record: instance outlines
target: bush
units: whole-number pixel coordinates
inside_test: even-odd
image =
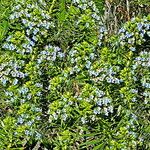
[[[17,148],[23,149],[37,147],[52,149],[115,149],[148,149],[149,145],[149,102],[150,96],[149,70],[150,64],[149,59],[150,55],[149,51],[150,29],[150,16],[146,17],[142,19],[136,18],[126,23],[119,31],[116,35],[109,37],[108,32],[103,24],[100,20],[97,4],[92,1],[62,1],[59,3],[54,0],[50,2],[43,1],[33,2],[29,0],[25,1],[15,2],[9,20],[9,26],[7,34],[1,46],[0,71],[0,84],[1,104],[0,145],[1,149]]]

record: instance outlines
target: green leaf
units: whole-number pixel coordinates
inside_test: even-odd
[[[95,139],[97,140],[88,141],[81,144],[78,146],[82,146],[86,145],[86,147],[92,145],[96,144],[100,142],[99,139]]]
[[[2,41],[8,29],[8,22],[7,21],[3,21],[0,25],[0,41]]]
[[[102,143],[98,145],[93,148],[93,150],[103,150],[105,145],[105,143]]]

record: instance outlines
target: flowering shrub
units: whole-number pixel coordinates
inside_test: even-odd
[[[109,37],[108,33],[99,16],[99,9],[94,1],[76,0],[66,2],[62,1],[60,5],[55,0],[48,2],[41,0],[37,2],[27,1],[22,0],[15,3],[9,18],[9,28],[7,34],[2,43],[0,54],[0,90],[2,106],[0,108],[1,112],[0,137],[0,146],[2,149],[11,148],[18,148],[22,149],[36,147],[52,149],[83,149],[81,148],[94,149],[148,149],[149,143],[149,117],[148,113],[150,94],[149,72],[150,62],[149,44],[150,36],[150,18],[149,16],[142,19],[136,18],[124,25],[116,36]]]

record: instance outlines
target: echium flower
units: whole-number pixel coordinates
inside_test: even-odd
[[[85,124],[87,121],[85,117],[82,117],[81,120],[82,124]]]
[[[143,24],[142,23],[138,23],[137,26],[138,30],[141,31],[143,27]]]
[[[19,80],[15,78],[13,82],[13,85],[17,85],[18,81]]]
[[[104,113],[107,117],[109,114],[107,107],[104,107]]]
[[[37,140],[38,138],[38,140],[41,139],[42,136],[43,135],[38,132],[37,131],[35,136]]]
[[[103,102],[102,104],[102,99],[98,99],[97,101],[97,105],[102,106]]]
[[[102,108],[98,107],[94,109],[93,113],[96,115],[101,113],[101,109]]]
[[[136,51],[136,48],[134,47],[130,47],[131,52],[132,51]]]
[[[23,124],[24,120],[21,116],[20,118],[19,116],[18,121],[17,123],[22,124]]]
[[[115,112],[113,110],[113,106],[111,104],[108,108],[108,111],[111,113]]]
[[[1,82],[3,85],[4,86],[5,86],[8,80],[7,78],[3,77],[1,79],[0,77]]]
[[[25,135],[30,136],[33,134],[28,130],[25,130]]]

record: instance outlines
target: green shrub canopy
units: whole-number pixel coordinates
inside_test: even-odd
[[[64,6],[62,1],[60,8],[60,4],[54,1],[49,9],[44,1],[40,0],[38,3],[29,1],[21,1],[17,2],[13,9],[9,18],[9,28],[6,36],[2,42],[0,54],[0,85],[1,105],[0,146],[2,149],[11,148],[21,148],[33,145],[39,141],[43,147],[51,149],[78,149],[86,147],[90,147],[94,149],[134,149],[141,148],[148,149],[149,143],[149,111],[150,89],[150,43],[150,15],[141,19],[135,18],[125,24],[116,35],[109,36],[107,31],[100,18],[98,9],[93,1],[68,1]]]

